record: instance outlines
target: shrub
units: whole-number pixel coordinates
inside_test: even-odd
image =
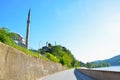
[[[45,56],[50,60],[55,62],[59,62],[59,59],[58,59],[53,55],[49,53],[45,53],[47,54]]]

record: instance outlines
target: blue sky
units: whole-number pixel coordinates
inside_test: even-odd
[[[49,42],[53,44],[53,46],[56,40],[56,43],[64,46],[71,50],[71,51],[77,59],[81,61],[86,62],[97,60],[106,59],[114,56],[119,54],[120,52],[120,5],[120,0],[33,0],[1,0],[0,3],[0,26],[2,27],[4,26],[10,29],[11,31],[20,33],[21,34],[25,37],[27,16],[29,8],[31,8],[31,14],[30,43],[29,47],[32,48],[37,49],[42,46],[45,45],[45,42]]]

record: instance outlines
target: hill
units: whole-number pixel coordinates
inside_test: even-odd
[[[70,68],[75,67],[79,67],[80,65],[79,66],[79,61],[77,60],[76,59],[73,55],[70,50],[69,51],[66,47],[59,45],[53,45],[49,43],[48,44],[47,46],[43,46],[42,49],[40,49],[37,51],[41,53],[40,54],[44,55],[46,57],[50,60],[56,62],[58,62],[65,66]]]
[[[106,62],[110,64],[112,66],[120,66],[120,55],[116,55],[118,56],[115,56],[109,59],[102,60],[94,61],[96,63]]]

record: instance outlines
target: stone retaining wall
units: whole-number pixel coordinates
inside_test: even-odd
[[[33,57],[22,52],[18,50],[6,45],[2,43],[0,43],[0,80],[37,80],[37,79],[49,74],[51,74],[59,71],[64,70],[64,67],[60,64],[48,61],[47,61]]]

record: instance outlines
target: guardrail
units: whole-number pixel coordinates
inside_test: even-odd
[[[84,69],[77,69],[77,70],[86,75],[90,77],[95,79],[96,80],[120,80],[120,72],[112,71],[108,71],[98,70]]]

